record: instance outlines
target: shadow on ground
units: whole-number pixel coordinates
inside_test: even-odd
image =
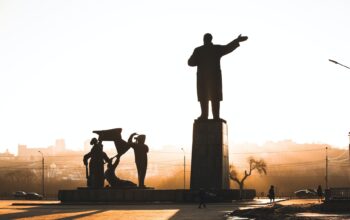
[[[153,219],[162,220],[199,219],[203,220],[210,219],[222,219],[227,212],[238,208],[238,204],[208,204],[206,209],[199,209],[197,204],[142,204],[122,205],[118,204],[96,205],[82,205],[38,204],[35,205],[31,204],[11,205],[11,202],[7,205],[0,205],[0,219],[16,219],[20,218],[33,219],[56,219],[60,220],[73,219],[121,219],[126,220],[130,219],[139,220],[149,220]]]

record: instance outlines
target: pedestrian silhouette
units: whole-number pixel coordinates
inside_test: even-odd
[[[205,209],[206,207],[206,200],[205,202],[206,198],[206,193],[204,189],[202,188],[201,188],[198,193],[199,203],[199,204],[198,208],[202,208],[202,205]]]
[[[271,185],[268,193],[268,196],[270,200],[270,203],[275,202],[275,194],[274,187],[275,186]]]
[[[321,185],[319,185],[317,189],[317,195],[320,203],[322,201],[323,195],[323,191]]]
[[[222,93],[222,77],[221,72],[220,61],[221,57],[231,52],[241,45],[239,43],[248,39],[248,37],[239,35],[236,39],[226,45],[214,45],[212,42],[212,35],[208,33],[203,37],[204,45],[196,48],[191,56],[188,61],[188,65],[193,67],[197,65],[197,91],[198,101],[200,102],[201,110],[200,120],[204,119],[208,119],[208,102],[211,101],[213,118],[217,120],[220,119],[220,102],[223,98]]]
[[[83,161],[85,166],[87,167],[88,163],[89,158],[90,159],[89,166],[89,170],[87,180],[88,178],[87,184],[89,188],[103,188],[104,186],[104,162],[108,162],[109,160],[108,156],[107,155],[103,150],[103,146],[101,142],[100,142],[95,138],[94,138],[89,142],[93,146],[90,152],[85,155],[84,156]]]

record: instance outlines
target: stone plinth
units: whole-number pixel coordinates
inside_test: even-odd
[[[195,120],[193,127],[192,159],[191,164],[191,183],[190,188],[196,190],[201,188],[206,189],[219,189],[224,190],[229,189],[229,165],[228,152],[227,129],[226,121],[222,120]]]
[[[118,189],[106,188],[100,189],[78,188],[79,189],[65,190],[59,190],[58,195],[58,199],[63,203],[102,203],[142,203],[165,202],[184,203],[198,202],[198,191],[192,190],[184,190],[180,189],[164,190],[140,189]],[[208,191],[207,202],[232,202],[232,200],[238,200],[240,194],[238,189],[232,189],[230,190],[212,190]],[[256,194],[255,190],[249,189],[245,189],[243,193],[243,199],[253,199]]]

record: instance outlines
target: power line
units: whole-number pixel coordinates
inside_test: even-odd
[[[337,156],[332,158],[327,158],[330,160],[336,160],[340,158],[344,155],[348,153],[348,151],[344,150],[342,153]],[[350,159],[346,158],[344,158],[348,160]],[[342,161],[344,159],[343,157]]]
[[[243,152],[239,153],[241,152],[229,153],[232,154],[238,154],[236,155],[243,154],[264,154],[279,153],[287,153],[300,152],[315,151],[321,151],[325,149],[317,148],[319,149],[300,150],[293,150],[279,151],[275,151],[259,152]]]

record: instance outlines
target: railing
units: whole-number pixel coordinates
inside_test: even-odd
[[[325,197],[326,201],[337,200],[350,200],[350,188],[329,188],[331,189],[325,190]]]

